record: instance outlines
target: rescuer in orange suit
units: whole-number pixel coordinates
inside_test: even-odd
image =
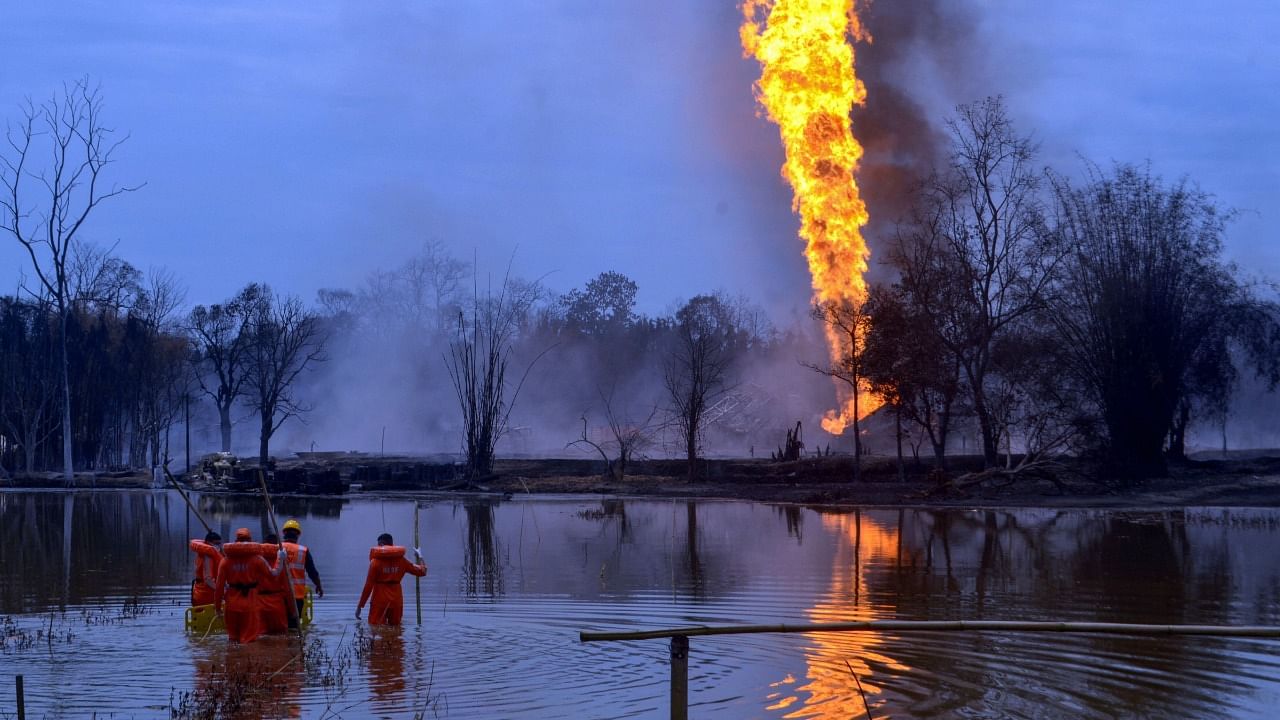
[[[283,549],[279,550],[276,566],[274,571],[261,556],[260,544],[251,542],[251,535],[247,527],[236,530],[236,541],[223,546],[225,558],[219,567],[214,604],[216,613],[223,617],[229,639],[248,644],[258,638],[263,632],[259,609],[258,588],[280,574],[285,566]],[[223,604],[226,599],[225,615]]]
[[[300,523],[295,519],[290,519],[284,525],[281,531],[284,536],[283,546],[287,556],[288,573],[297,607],[297,614],[290,616],[288,620],[290,628],[295,627],[295,623],[301,618],[305,602],[306,588],[306,576],[310,578],[316,589],[316,596],[323,599],[324,593],[321,581],[313,559],[313,553],[305,546],[298,543],[301,532]]]
[[[355,615],[359,620],[363,608],[372,594],[372,603],[368,621],[372,625],[400,625],[403,608],[403,600],[400,582],[406,573],[421,577],[426,574],[427,568],[423,563],[420,550],[414,549],[418,563],[414,564],[405,559],[405,547],[394,546],[391,534],[384,533],[377,538],[378,546],[370,549],[370,565]]]
[[[267,534],[259,548],[260,555],[278,575],[260,583],[257,596],[260,620],[265,634],[278,634],[286,632],[290,626],[287,606],[286,593],[291,596],[287,573],[276,569],[280,562],[278,537],[274,534]]]
[[[222,556],[221,548],[222,540],[220,534],[214,531],[209,531],[203,541],[195,539],[190,540],[189,547],[195,554],[194,576],[191,588],[191,603],[192,607],[213,604],[215,593],[214,586]]]

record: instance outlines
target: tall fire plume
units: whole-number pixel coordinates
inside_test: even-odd
[[[770,119],[779,126],[786,157],[781,173],[794,189],[793,208],[801,216],[800,236],[805,240],[815,302],[861,305],[868,294],[864,279],[870,253],[860,231],[870,218],[854,177],[863,149],[853,136],[850,113],[854,105],[865,102],[866,90],[855,74],[853,40],[868,39],[854,8],[854,0],[744,0],[741,39],[745,54],[756,58],[763,68],[754,93]],[[827,412],[821,426],[830,433],[840,434],[856,415],[865,416],[882,402],[860,387],[856,393],[845,383],[836,384],[841,408]],[[826,324],[827,343],[833,364],[838,364],[851,353],[852,339]]]

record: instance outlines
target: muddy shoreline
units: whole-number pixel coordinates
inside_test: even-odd
[[[853,482],[850,458],[825,458],[786,463],[755,462],[748,467],[755,472],[741,472],[740,461],[727,461],[722,477],[700,478],[691,483],[682,475],[629,475],[621,483],[611,479],[539,473],[536,461],[525,467],[510,467],[487,482],[477,483],[486,490],[508,494],[592,494],[649,497],[688,497],[749,500],[817,505],[883,506],[944,506],[1106,508],[1206,506],[1280,507],[1280,458],[1263,457],[1244,460],[1185,462],[1171,466],[1169,477],[1152,479],[1131,487],[1090,479],[1077,468],[1068,466],[1051,478],[1035,477],[985,483],[959,490],[942,486],[922,468],[909,471],[905,482],[898,477],[896,462],[890,458],[871,458],[864,462],[861,481]],[[951,480],[980,468],[980,458],[957,458],[948,476]]]
[[[345,496],[443,494],[549,495],[581,494],[641,497],[734,499],[811,505],[1041,507],[1087,508],[1209,506],[1280,507],[1280,452],[1225,459],[1186,461],[1170,465],[1170,475],[1129,486],[1092,479],[1089,469],[1074,461],[1066,461],[1052,471],[1035,477],[1001,478],[960,489],[940,486],[938,474],[930,474],[928,465],[908,462],[906,481],[900,479],[895,458],[865,457],[859,481],[853,481],[853,458],[836,456],[780,463],[756,459],[715,459],[704,461],[694,482],[688,481],[683,460],[649,460],[635,463],[621,481],[605,476],[601,460],[542,458],[498,460],[491,476],[470,483],[459,477],[441,480],[439,469],[446,466],[438,458],[338,455],[318,461],[313,458],[283,461],[280,467],[338,469],[345,478],[364,477],[366,482],[353,484]],[[76,474],[77,489],[149,488],[153,485],[149,473]],[[64,488],[61,477],[51,472],[33,476],[0,480],[0,488]],[[980,468],[979,457],[953,457],[946,478],[952,481]],[[425,468],[435,470],[432,481],[416,480]],[[370,482],[370,475],[388,479]]]

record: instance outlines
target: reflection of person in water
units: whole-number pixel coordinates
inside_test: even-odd
[[[404,664],[405,649],[402,628],[396,626],[372,627],[367,656],[369,684],[373,708],[391,715],[403,711],[406,688]]]
[[[305,666],[296,646],[281,639],[258,643],[244,650],[254,652],[255,662],[251,665],[258,675],[257,684],[268,692],[269,705],[259,716],[298,718],[302,717],[302,708],[299,701],[305,684]]]
[[[230,643],[202,647],[197,650],[201,654],[193,658],[194,676],[191,696],[179,699],[180,709],[204,708],[210,712],[208,716],[244,718],[259,717],[300,718],[303,714],[300,702],[305,680],[305,669],[295,647],[282,639],[277,641],[266,640],[245,645]],[[197,711],[193,716],[205,717]]]

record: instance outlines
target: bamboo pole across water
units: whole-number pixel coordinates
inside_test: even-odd
[[[838,632],[987,632],[991,631],[1080,633],[1146,635],[1164,635],[1280,638],[1280,627],[1263,626],[1168,625],[1091,622],[1051,622],[983,620],[973,621],[927,621],[882,620],[874,621],[805,624],[701,626],[622,632],[580,632],[580,642],[645,640],[680,637],[744,634]]]

